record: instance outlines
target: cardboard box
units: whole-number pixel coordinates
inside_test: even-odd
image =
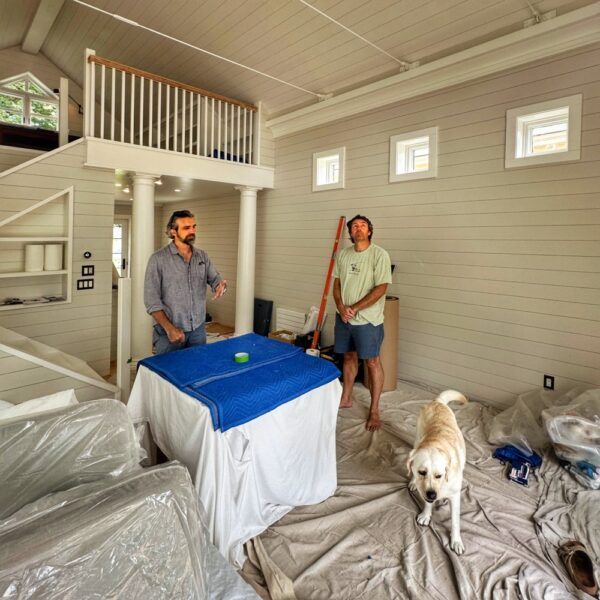
[[[269,333],[268,336],[269,338],[278,340],[279,341],[290,344],[294,344],[295,339],[297,334],[288,330],[278,330]]]

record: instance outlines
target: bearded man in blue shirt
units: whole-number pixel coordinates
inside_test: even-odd
[[[218,272],[205,251],[194,247],[197,225],[193,214],[187,210],[180,210],[173,213],[167,225],[166,234],[173,241],[150,256],[146,271],[144,286],[144,301],[147,311],[154,319],[153,345],[156,355],[206,343],[206,289],[209,284],[213,292],[213,300],[221,297],[227,289],[227,283]]]

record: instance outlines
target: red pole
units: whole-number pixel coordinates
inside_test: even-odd
[[[328,270],[322,298],[321,301],[316,328],[311,345],[311,349],[316,349],[318,342],[323,322],[332,274],[341,236],[342,234],[345,222],[345,216],[341,216],[339,219],[335,240]]]

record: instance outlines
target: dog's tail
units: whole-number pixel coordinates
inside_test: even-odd
[[[453,390],[446,390],[439,394],[439,395],[436,399],[436,401],[446,405],[451,402],[456,401],[462,404],[466,404],[468,401],[466,397],[461,393],[457,391]]]

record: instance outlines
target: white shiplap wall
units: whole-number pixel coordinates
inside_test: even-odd
[[[69,186],[74,185],[74,220],[72,304],[47,306],[0,312],[0,325],[16,332],[83,359],[102,376],[108,374],[110,353],[111,295],[111,246],[113,211],[114,173],[84,168],[85,143],[77,143],[0,179],[0,199],[3,217],[6,211],[18,211]],[[72,383],[45,369],[32,369],[28,363],[11,358],[0,356],[0,398],[12,401],[19,401],[68,387],[73,387]],[[76,283],[83,263],[95,265],[94,290],[76,291]],[[22,224],[29,225],[31,235],[43,235],[46,227],[52,226],[53,210],[47,210],[48,223],[42,223],[33,215],[23,218]],[[77,392],[80,400],[90,397],[105,397],[107,392],[85,388]],[[14,279],[1,279],[0,296],[7,285],[14,285]],[[92,259],[85,260],[82,253],[87,250],[92,251]],[[24,383],[31,381],[31,387],[23,387]],[[36,373],[35,380],[29,378],[32,373]]]
[[[542,374],[553,374],[560,389],[577,384],[600,385],[600,50],[592,47],[358,116],[347,122],[339,122],[275,140],[275,190],[260,192],[257,240],[257,296],[273,299],[277,305],[302,311],[319,301],[339,215],[367,214],[375,224],[374,241],[388,250],[396,269],[389,293],[400,297],[399,376],[441,388],[453,387],[494,404],[503,405],[522,392],[542,386]],[[583,112],[582,159],[578,162],[509,170],[504,170],[504,134],[506,109],[577,93],[584,95]],[[439,129],[439,176],[435,179],[389,184],[389,136],[436,125]],[[346,189],[311,193],[312,152],[346,146]]]
[[[233,192],[231,196],[227,196],[210,199],[195,200],[179,203],[169,203],[163,207],[159,225],[162,233],[169,218],[173,211],[186,209],[191,211],[195,216],[198,225],[196,241],[196,246],[206,251],[219,272],[228,281],[228,290],[224,297],[214,301],[210,298],[210,289],[207,290],[207,310],[216,322],[231,326],[235,326],[235,302],[239,212],[239,192]],[[169,240],[163,235],[161,241],[162,246],[167,244]]]
[[[14,167],[40,155],[44,152],[41,151],[5,146],[0,146],[0,173]]]

